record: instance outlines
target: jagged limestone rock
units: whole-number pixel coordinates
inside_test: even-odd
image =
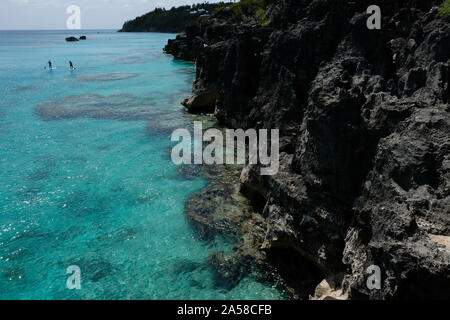
[[[306,284],[310,294],[301,293],[299,298],[308,298],[322,278],[345,273],[338,287],[352,299],[391,299],[424,298],[449,299],[450,276],[450,253],[444,245],[450,235],[450,92],[449,79],[450,57],[450,20],[438,13],[439,0],[395,1],[381,1],[377,4],[382,8],[382,30],[368,30],[366,25],[368,1],[320,0],[306,1],[276,0],[267,8],[265,24],[251,16],[239,21],[232,20],[227,12],[220,12],[203,21],[200,27],[169,43],[167,52],[196,61],[197,73],[192,95],[216,89],[215,114],[222,125],[235,128],[275,128],[280,130],[280,170],[276,176],[261,177],[257,165],[246,168],[241,176],[241,189],[259,208],[265,220],[265,239],[259,246],[273,262],[286,269],[286,280],[291,283]],[[367,285],[367,268],[376,264],[381,270],[381,289],[369,289]],[[312,278],[314,284],[303,282]]]

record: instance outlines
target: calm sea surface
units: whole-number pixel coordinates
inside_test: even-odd
[[[174,61],[172,57],[162,53],[165,42],[175,35],[151,33],[130,34],[107,31],[85,31],[78,33],[63,31],[0,31],[0,299],[281,299],[280,293],[269,285],[260,283],[250,276],[230,290],[217,285],[206,259],[212,251],[230,250],[232,244],[220,239],[210,242],[199,241],[185,219],[183,203],[193,193],[206,186],[207,182],[204,178],[189,179],[180,174],[170,160],[170,135],[175,128],[191,126],[191,121],[183,111],[178,102],[189,93],[194,76],[192,64]],[[66,268],[75,264],[81,268],[81,290],[68,290]],[[74,43],[66,43],[63,38],[72,35],[86,35],[88,40]],[[55,70],[46,69],[48,59],[52,61]],[[73,61],[76,71],[69,71],[69,60]]]

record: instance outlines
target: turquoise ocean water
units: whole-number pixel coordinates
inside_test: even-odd
[[[189,93],[194,76],[191,63],[175,61],[161,51],[171,34],[128,34],[105,31],[83,31],[89,40],[66,44],[64,38],[74,32],[60,31],[0,31],[0,299],[277,299],[281,297],[277,290],[250,277],[245,278],[231,290],[218,286],[213,280],[213,272],[205,261],[212,251],[230,250],[230,243],[219,238],[210,243],[198,240],[186,220],[183,211],[183,202],[194,192],[206,186],[207,182],[204,178],[188,179],[180,174],[170,160],[170,133],[176,128],[189,126],[191,121],[179,105],[179,101]],[[81,290],[66,289],[66,268],[75,264],[81,268]],[[49,58],[56,70],[44,69]],[[68,63],[71,59],[77,69],[71,73]]]

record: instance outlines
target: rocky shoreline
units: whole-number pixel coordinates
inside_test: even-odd
[[[256,278],[261,282],[277,287],[287,298],[298,297],[297,291],[298,289],[287,284],[280,273],[268,262],[266,253],[260,249],[264,241],[265,220],[249,199],[242,194],[239,187],[240,176],[244,166],[240,165],[182,165],[177,168],[179,172],[186,180],[202,176],[208,180],[207,186],[191,196],[184,204],[186,217],[199,240],[213,242],[217,236],[227,239],[233,244],[231,252],[213,252],[209,257],[207,263],[215,273],[215,284],[229,291],[240,282],[244,277],[249,276]],[[204,121],[207,128],[214,127],[220,130],[224,129],[219,126],[212,116],[192,116],[192,121]]]
[[[190,113],[214,113],[220,125],[232,128],[263,128],[280,130],[280,170],[276,176],[260,176],[257,166],[248,166],[240,173],[240,189],[253,208],[237,214],[226,223],[211,217],[202,207],[210,203],[226,213],[228,204],[216,202],[229,191],[213,187],[204,191],[197,200],[187,203],[188,216],[195,224],[229,234],[231,225],[238,226],[240,236],[253,235],[246,251],[272,265],[301,300],[313,295],[318,299],[449,299],[450,275],[450,89],[449,82],[450,60],[450,19],[439,14],[438,7],[442,2],[426,0],[378,1],[382,11],[382,30],[368,30],[366,25],[368,1],[320,0],[309,1],[275,0],[266,9],[263,22],[250,14],[237,20],[226,7],[168,43],[164,50],[177,58],[196,61],[196,76],[192,96],[182,102]],[[381,287],[370,290],[366,283],[370,266],[377,266],[381,272]],[[221,268],[230,261],[219,255],[210,259]]]

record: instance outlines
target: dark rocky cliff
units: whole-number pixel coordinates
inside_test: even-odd
[[[382,30],[368,30],[366,8],[375,1],[313,0],[276,0],[267,8],[264,23],[251,16],[236,20],[226,8],[167,44],[165,50],[178,58],[196,61],[197,74],[192,95],[182,103],[192,112],[212,112],[223,126],[238,128],[280,128],[281,168],[276,176],[260,176],[257,166],[246,167],[241,174],[241,191],[257,203],[264,203],[261,210],[266,226],[264,243],[261,247],[274,264],[285,271],[285,277],[294,282],[309,277],[318,283],[327,277],[331,291],[339,289],[351,298],[399,299],[410,298],[450,298],[450,66],[450,20],[440,15],[437,8],[443,1],[421,0],[376,0],[382,11]],[[382,274],[381,290],[368,290],[366,269],[372,265],[380,266]]]

